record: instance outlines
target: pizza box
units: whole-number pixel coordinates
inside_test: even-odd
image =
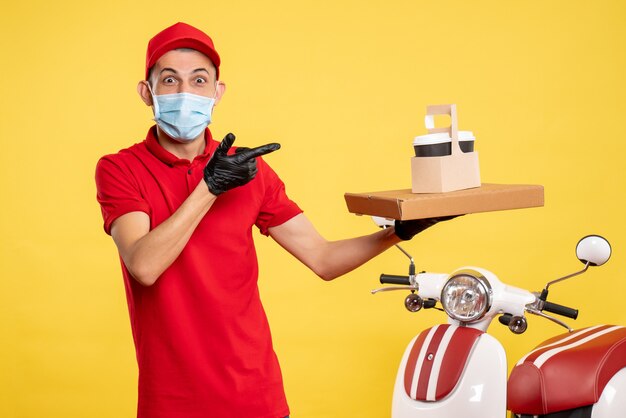
[[[498,184],[492,184],[484,183],[479,187],[442,193],[412,193],[411,189],[396,190],[364,193],[345,193],[345,198],[349,212],[361,215],[379,216],[391,219],[405,220],[505,210],[538,207],[544,206],[544,189],[542,185]]]

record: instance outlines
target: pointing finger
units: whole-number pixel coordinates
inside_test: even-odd
[[[237,152],[235,156],[236,163],[241,163],[247,160],[261,156],[275,151],[281,148],[280,144],[276,143],[271,143],[250,149],[246,149],[240,152]]]

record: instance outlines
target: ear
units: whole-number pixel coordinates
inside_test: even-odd
[[[144,80],[143,80],[138,83],[137,87],[137,91],[141,98],[144,103],[148,106],[152,106],[153,104],[152,96],[149,89],[148,82]]]
[[[221,81],[217,81],[215,106],[216,105],[220,102],[220,101],[225,92],[226,88],[226,84]]]

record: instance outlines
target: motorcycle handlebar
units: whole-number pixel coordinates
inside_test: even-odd
[[[381,274],[380,277],[380,283],[383,284],[411,285],[410,284],[409,276],[403,276],[393,275]]]
[[[578,310],[576,309],[570,308],[566,306],[546,301],[545,300],[544,305],[542,310],[550,312],[556,314],[574,319],[576,319],[578,315]]]

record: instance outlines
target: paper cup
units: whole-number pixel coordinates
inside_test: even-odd
[[[414,138],[413,145],[416,157],[435,157],[451,155],[451,145],[452,141],[449,134],[444,132],[445,133],[435,133],[418,136]],[[474,151],[475,138],[472,131],[458,131],[459,145],[462,152],[466,153]]]
[[[413,145],[416,157],[435,157],[449,155],[451,154],[451,139],[448,133],[435,133],[431,134],[423,135],[414,138]]]
[[[472,131],[458,131],[459,146],[464,153],[470,152],[474,152],[474,144],[475,138]]]

